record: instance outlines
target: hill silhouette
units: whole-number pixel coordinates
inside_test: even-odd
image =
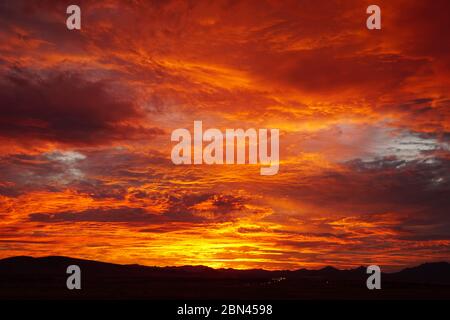
[[[355,269],[340,270],[330,266],[317,270],[302,269],[291,271],[286,270],[272,271],[257,269],[250,270],[218,269],[202,266],[156,267],[137,265],[122,265],[58,256],[36,258],[24,256],[0,259],[0,299],[410,299],[450,299],[450,264],[446,262],[427,263],[393,273],[382,273],[382,290],[367,290],[366,285],[366,268],[361,266]],[[74,264],[80,266],[82,274],[82,290],[70,290],[66,289],[67,267]]]

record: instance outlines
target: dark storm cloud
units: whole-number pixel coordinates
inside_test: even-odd
[[[398,123],[398,127],[412,127],[413,129],[422,130],[424,134],[436,135],[445,138],[445,133],[448,129],[445,124],[448,119],[450,119],[450,101],[445,97],[432,98],[428,97],[422,97],[424,98],[407,99],[400,104],[398,99],[381,103],[377,108],[380,111],[384,113],[394,113],[403,118],[403,123]]]
[[[75,73],[63,72],[52,73],[47,77],[42,77],[20,71],[6,75],[0,79],[0,136],[9,138],[22,139],[44,140],[77,145],[95,145],[117,140],[128,140],[149,138],[164,132],[157,128],[146,128],[139,125],[126,123],[129,121],[136,121],[143,115],[133,103],[114,96],[108,88],[104,81],[90,81]]]
[[[405,78],[413,76],[426,60],[414,59],[397,55],[375,55],[353,56],[344,49],[332,49],[328,47],[289,52],[274,55],[261,52],[259,64],[254,66],[256,74],[264,75],[264,70],[271,70],[270,76],[271,80],[284,84],[308,93],[336,93],[343,90],[348,90],[360,93],[364,91],[371,95],[379,94],[389,88],[393,90],[401,85]]]
[[[241,212],[245,212],[245,199],[241,197],[228,194],[203,193],[199,194],[191,193],[193,194],[187,194],[180,197],[176,195],[169,195],[169,208],[167,209],[166,216],[170,217],[171,219],[185,221],[217,221],[215,222],[232,220],[236,218],[235,214]]]
[[[209,195],[190,195],[180,199],[176,203],[171,196],[172,202],[170,208],[159,214],[153,212],[149,212],[143,208],[126,207],[112,208],[104,208],[100,207],[81,211],[67,211],[54,213],[38,212],[28,214],[29,221],[36,222],[54,223],[73,222],[118,222],[134,224],[138,222],[158,225],[163,222],[179,222],[198,223],[216,221],[214,222],[233,220],[231,215],[233,211],[238,211],[243,209],[240,199],[227,195]],[[203,210],[195,207],[205,201],[211,201],[213,207],[208,207],[208,215],[206,216],[199,214]],[[155,229],[144,229],[140,232],[159,232]],[[227,210],[223,209],[225,205]]]
[[[369,161],[357,160],[350,161],[345,165],[350,169],[341,172],[329,171],[304,179],[295,187],[291,185],[280,186],[276,191],[283,195],[290,194],[290,198],[297,199],[304,205],[308,205],[321,212],[337,216],[352,217],[362,222],[381,226],[386,232],[410,239],[440,238],[447,238],[450,234],[450,217],[448,209],[450,205],[450,162],[448,158],[430,157],[421,160],[407,161],[389,157]],[[328,228],[333,220],[321,220],[322,226]],[[385,214],[393,219],[385,221],[386,216],[379,214]],[[308,221],[310,227],[315,221]],[[348,224],[354,229],[356,225]]]
[[[0,186],[0,195],[4,195],[10,197],[16,197],[34,190],[39,190],[52,192],[56,192],[60,191],[73,181],[81,178],[81,172],[76,168],[77,162],[81,160],[83,156],[78,153],[69,153],[53,152],[51,153],[37,154],[33,155],[29,154],[13,154],[0,157],[0,181],[4,181]]]
[[[126,222],[130,223],[137,222],[156,222],[161,220],[157,215],[146,212],[146,210],[142,208],[136,208],[120,207],[122,208],[104,209],[106,208],[89,209],[79,212],[75,212],[69,211],[57,213],[31,213],[29,216],[30,221],[37,222],[50,222],[48,223],[57,222]]]
[[[135,153],[123,148],[105,148],[88,151],[55,151],[38,154],[13,154],[0,157],[0,195],[15,197],[28,192],[42,190],[53,192],[60,192],[68,188],[78,193],[87,195],[94,199],[124,199],[127,194],[127,188],[131,186],[138,186],[161,178],[162,174],[147,166],[165,165],[168,161],[157,151],[145,153]]]
[[[156,150],[150,150],[144,153],[133,152],[124,148],[117,147],[119,148],[110,148],[85,151],[86,159],[80,163],[79,168],[89,175],[98,176],[105,176],[113,178],[121,178],[133,180],[156,178],[161,178],[161,175],[151,170],[150,166],[156,166],[160,165],[165,166],[172,165],[171,161],[168,157],[168,155]]]
[[[344,170],[325,170],[317,174],[311,174],[298,181],[281,182],[275,192],[285,195],[289,195],[300,200],[304,203],[319,204],[322,209],[329,208],[331,211],[348,209],[352,212],[374,212],[422,210],[427,211],[431,218],[433,214],[445,216],[450,203],[448,195],[450,190],[450,160],[445,157],[430,157],[422,159],[412,160],[399,159],[394,156],[371,160],[356,159],[345,163]]]

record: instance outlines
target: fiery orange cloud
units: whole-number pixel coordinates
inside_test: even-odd
[[[3,1],[0,10],[0,257],[19,255],[66,255],[112,262],[157,265],[201,264],[216,267],[287,269],[325,266],[350,267],[375,263],[393,269],[432,260],[450,259],[449,178],[450,61],[447,20],[449,1],[377,1],[383,12],[383,30],[369,31],[365,27],[367,1],[269,1],[159,2],[110,0],[81,2],[83,21],[81,31],[68,31],[65,25],[65,1]],[[206,128],[280,128],[280,172],[275,176],[261,177],[257,166],[174,166],[170,159],[170,133],[176,128],[192,128],[193,120],[202,120]]]

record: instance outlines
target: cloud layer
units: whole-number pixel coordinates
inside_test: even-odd
[[[393,269],[432,260],[449,260],[450,231],[449,202],[450,62],[447,15],[450,9],[449,1],[378,1],[382,11],[382,31],[369,31],[365,27],[367,1],[236,1],[160,2],[111,0],[107,1],[82,1],[82,31],[68,31],[65,26],[67,1],[5,1],[0,4],[0,119],[0,256],[61,254],[115,262],[165,265],[198,264],[220,267],[284,269],[330,265],[348,267],[375,263]],[[280,129],[280,171],[276,176],[262,177],[254,166],[174,166],[170,160],[170,132],[176,128],[192,128],[193,120],[202,120],[205,128],[254,128],[275,127]]]

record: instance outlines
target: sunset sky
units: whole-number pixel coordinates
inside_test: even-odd
[[[344,268],[376,264],[389,271],[424,262],[450,260],[450,0],[342,1],[334,0],[298,1],[0,1],[0,258],[18,255],[44,256],[60,255],[118,263],[137,263],[147,265],[204,265],[215,267],[281,269],[318,268],[328,265]],[[203,120],[203,128],[280,128],[280,167],[277,176],[260,176],[260,165],[174,165],[171,160],[171,132],[178,127],[193,130],[193,120]],[[382,30],[366,29],[366,6],[376,3],[382,10]],[[66,29],[66,6],[77,3],[81,8],[81,30]]]

